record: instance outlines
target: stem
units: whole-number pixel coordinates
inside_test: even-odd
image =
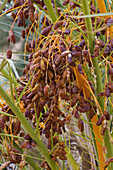
[[[107,128],[104,135],[104,142],[107,149],[107,152],[106,157],[108,158],[113,156],[113,148],[111,144],[108,132]],[[113,169],[113,165],[112,163],[110,167],[108,167],[108,170],[109,170]]]
[[[90,43],[89,42],[90,47],[90,51],[92,55],[94,51],[94,37],[92,25],[91,18],[89,17],[87,18],[85,18],[86,28],[87,30],[88,40]],[[88,0],[84,0],[86,1],[82,0],[83,9],[84,15],[90,15],[90,12],[88,4]]]
[[[97,57],[92,60],[94,68],[94,70],[96,77],[96,95],[101,92],[103,91],[102,79],[100,71],[98,62],[98,58]],[[99,103],[102,109],[103,112],[104,110],[104,101],[102,97],[97,97]]]
[[[4,0],[4,1],[1,6],[0,9],[0,14],[1,14],[3,9],[4,9],[5,6],[8,1],[9,0]]]
[[[54,10],[50,0],[44,0],[44,2],[48,10],[49,14],[49,15],[51,18],[53,22],[54,24],[57,19],[57,17]]]
[[[68,163],[71,165],[72,170],[76,170],[74,169],[79,170],[80,170],[80,169],[75,160],[70,152],[68,148],[65,148],[65,151],[68,153],[66,154]]]
[[[97,94],[103,91],[102,80],[100,71],[98,62],[98,58],[97,57],[92,60],[93,62],[94,70],[96,77],[96,92]],[[85,20],[87,32],[89,44],[91,54],[93,55],[94,51],[94,37],[92,25],[91,18],[85,18]],[[105,147],[106,145],[107,151],[107,158],[110,157],[112,157],[112,147],[110,141],[109,135],[107,129],[104,136]],[[82,0],[83,8],[84,15],[88,15],[90,14],[90,10],[88,4],[88,0]],[[102,109],[103,111],[104,109],[104,102],[103,98],[99,98],[97,97],[99,103]],[[98,152],[98,156],[100,155],[101,158],[100,152],[100,149],[98,148],[97,147]],[[108,170],[113,169],[113,165],[110,166],[112,167],[108,167]],[[103,168],[100,163],[100,169],[104,169]],[[97,133],[96,135],[98,135]]]
[[[27,157],[25,159],[28,164],[33,168],[38,170],[42,170],[41,169],[31,158]]]
[[[1,77],[2,76],[8,79],[9,81],[10,79],[10,77],[8,72],[4,69],[3,68],[0,72],[2,73]],[[14,78],[14,74],[11,78],[12,78],[12,82],[16,87],[18,84],[18,83],[15,77]]]
[[[59,168],[57,164],[53,161],[51,159],[47,149],[40,139],[39,138],[34,132],[34,130],[30,124],[26,119],[23,114],[15,104],[15,103],[12,102],[10,97],[0,85],[0,95],[6,102],[11,109],[15,114],[20,122],[21,122],[25,129],[31,137],[36,143],[37,144],[41,154],[45,159],[51,168],[53,170],[59,170]]]

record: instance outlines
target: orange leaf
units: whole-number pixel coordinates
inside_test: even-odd
[[[100,132],[100,126],[99,128],[96,124],[97,120],[96,114],[91,120],[92,124],[93,123],[92,125],[95,137],[96,144],[98,153],[98,156],[100,164],[100,170],[104,170],[102,162],[103,164],[105,161],[105,159],[102,147],[103,140]],[[72,69],[76,77],[78,87],[82,89],[84,94],[84,97],[87,99],[92,96],[90,94],[89,88],[86,83],[86,77],[79,73],[77,68],[76,67],[72,67]]]

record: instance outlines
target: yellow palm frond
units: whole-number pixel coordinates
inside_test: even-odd
[[[100,170],[104,170],[103,165],[103,164],[105,161],[104,152],[103,154],[102,145],[103,141],[100,130],[100,126],[98,126],[96,125],[97,119],[96,115],[93,115],[95,116],[91,119],[93,131],[95,135],[96,147],[97,147],[98,157],[100,164]],[[78,72],[77,68],[76,67],[72,67],[72,68],[77,80],[77,83],[78,87],[82,89],[84,94],[84,96],[87,100],[90,96],[91,98],[90,89],[88,85],[87,87],[86,81],[87,81],[85,77],[86,76],[84,76]]]

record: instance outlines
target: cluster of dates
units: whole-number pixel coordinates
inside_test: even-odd
[[[84,130],[84,123],[81,118],[83,112],[88,112],[90,120],[96,112],[96,107],[94,103],[91,99],[87,100],[84,97],[82,90],[78,88],[75,75],[73,71],[72,67],[76,67],[77,63],[77,68],[80,74],[84,74],[82,68],[82,64],[83,60],[89,64],[89,52],[84,49],[86,45],[83,39],[79,45],[76,45],[69,42],[67,46],[64,42],[64,38],[65,39],[71,35],[67,34],[61,34],[57,34],[54,40],[52,36],[48,39],[46,41],[42,39],[42,35],[49,34],[47,26],[42,31],[40,38],[42,42],[42,48],[34,53],[29,54],[29,61],[28,65],[24,68],[23,72],[24,76],[21,78],[20,85],[16,89],[18,98],[20,96],[26,85],[29,81],[29,84],[24,93],[20,101],[23,107],[22,111],[26,118],[30,120],[33,127],[36,128],[36,124],[37,124],[36,120],[39,119],[44,126],[43,129],[40,125],[40,135],[43,133],[48,140],[48,149],[52,150],[51,145],[51,140],[53,140],[53,146],[60,142],[58,136],[65,132],[65,123],[69,123],[71,118],[70,112],[69,110],[69,114],[65,114],[60,107],[60,101],[64,101],[69,104],[69,108],[73,108],[72,114],[78,119],[78,126],[81,132],[85,131]],[[25,141],[22,145],[21,149],[25,148],[29,149],[33,146],[35,146],[35,143],[28,134],[23,133],[21,129],[21,124],[18,120],[14,120],[14,123],[12,123],[13,129],[13,135],[18,135],[24,137]],[[56,160],[57,158],[62,160],[66,160],[66,153],[63,145],[57,147],[52,154],[52,159]],[[0,117],[2,123],[1,126],[2,129],[7,126],[8,117],[4,115]],[[13,115],[11,109],[7,105],[2,108],[2,111],[6,112]],[[60,29],[56,27],[61,23],[60,21],[54,26],[56,31]],[[51,139],[51,134],[53,135],[53,139]],[[48,44],[45,47],[44,44]],[[9,130],[7,133],[11,133]],[[16,101],[16,95],[15,98]]]

